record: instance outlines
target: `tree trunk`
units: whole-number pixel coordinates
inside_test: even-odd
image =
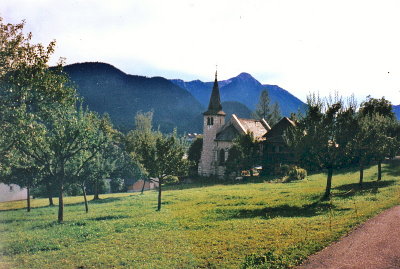
[[[94,191],[94,196],[93,200],[98,200],[100,199],[99,196],[98,184],[98,180],[95,180]]]
[[[30,212],[31,211],[31,207],[30,194],[30,188],[28,185],[27,190],[27,212]]]
[[[382,167],[381,166],[382,162],[380,159],[378,162],[378,180],[379,182],[382,178]]]
[[[159,188],[158,197],[158,206],[157,211],[160,211],[161,209],[161,197],[162,189],[161,185],[162,187],[161,181],[162,183],[161,179],[159,179],[159,183],[158,190]]]
[[[146,181],[143,179],[143,185],[141,190],[141,194],[143,194],[145,186]]]
[[[82,190],[84,198],[85,208],[86,213],[88,213],[88,204],[87,199],[86,192],[84,184],[82,184]]]
[[[46,185],[47,191],[49,202],[49,206],[54,206],[53,197],[53,195],[50,184],[48,182]]]
[[[325,199],[329,199],[331,194],[332,177],[333,173],[333,169],[332,167],[328,167],[328,168],[327,182],[326,189],[325,193],[323,197]]]
[[[58,222],[61,223],[63,222],[63,213],[64,209],[63,196],[63,182],[60,182],[59,191],[59,203],[58,218]]]
[[[359,171],[360,175],[359,176],[359,184],[361,188],[363,184],[363,180],[364,172],[363,174],[364,170],[364,167],[362,162],[360,162]]]

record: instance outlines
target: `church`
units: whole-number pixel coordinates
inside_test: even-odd
[[[225,173],[225,163],[228,157],[228,152],[233,143],[233,141],[237,136],[251,132],[253,133],[255,139],[261,141],[265,139],[265,135],[272,129],[264,119],[260,120],[238,118],[234,113],[228,122],[225,122],[226,115],[221,105],[220,94],[216,73],[213,87],[207,111],[203,113],[203,145],[198,170],[198,174],[201,176],[210,176],[214,175],[220,178],[224,177]]]

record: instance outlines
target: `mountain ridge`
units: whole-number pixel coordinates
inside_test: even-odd
[[[179,87],[163,77],[149,77],[133,75],[129,75],[109,64],[94,62],[87,62],[85,63],[78,63],[65,66],[64,70],[76,85],[78,94],[84,98],[84,105],[101,114],[108,113],[115,126],[122,131],[126,132],[134,127],[134,118],[137,112],[142,111],[142,112],[153,111],[153,126],[164,132],[172,132],[176,126],[179,132],[199,132],[202,128],[202,120],[201,115],[203,108],[199,102],[186,90]]]
[[[225,80],[218,81],[220,89],[221,99],[223,101],[233,101],[240,102],[247,106],[250,110],[254,111],[258,102],[262,90],[266,89],[269,93],[271,105],[276,102],[279,104],[283,116],[290,116],[291,113],[296,113],[304,110],[305,104],[299,99],[286,90],[276,85],[262,84],[250,74],[245,72],[243,72],[235,77]],[[214,82],[204,82],[200,80],[184,81],[180,79],[171,79],[171,81],[177,85],[186,89],[205,107],[208,105],[209,97],[211,93],[212,83]]]

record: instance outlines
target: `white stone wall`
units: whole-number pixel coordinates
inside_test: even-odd
[[[216,149],[215,138],[218,131],[225,123],[225,116],[215,115],[205,115],[203,118],[203,146],[198,171],[199,175],[205,176],[216,175]],[[207,117],[213,117],[213,125],[207,125]]]

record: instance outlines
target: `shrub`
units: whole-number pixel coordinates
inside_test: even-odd
[[[126,192],[126,187],[123,179],[121,178],[112,178],[110,182],[110,188],[112,193]]]
[[[305,169],[295,166],[286,166],[284,172],[283,182],[289,182],[295,180],[303,180],[307,176],[307,172]]]

